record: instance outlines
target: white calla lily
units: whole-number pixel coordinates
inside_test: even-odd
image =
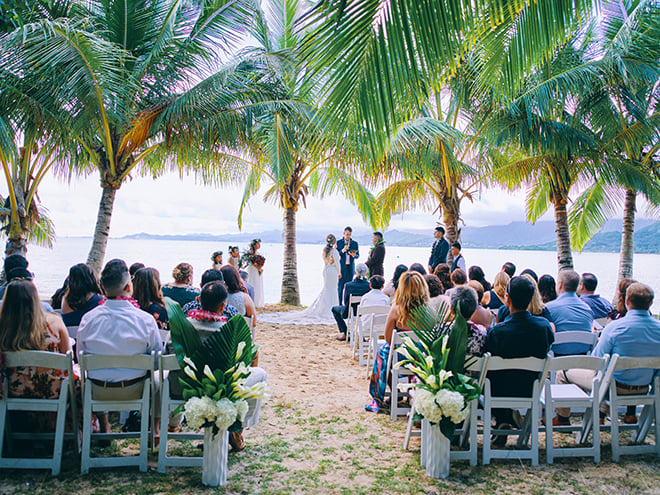
[[[216,380],[208,364],[207,363],[204,367],[204,375],[209,378],[212,382],[216,383]]]
[[[196,381],[197,381],[197,378],[195,372],[191,368],[190,366],[186,366],[184,369],[184,373]]]
[[[194,370],[197,371],[197,368],[195,364],[189,357],[185,356],[183,359],[184,362]]]
[[[241,357],[246,346],[246,342],[243,341],[238,344],[237,349],[236,356],[236,360],[239,360]]]

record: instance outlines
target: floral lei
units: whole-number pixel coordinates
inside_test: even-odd
[[[123,300],[128,301],[135,307],[139,309],[141,309],[137,301],[131,297],[127,296],[119,296],[114,299],[119,300]]]
[[[380,239],[372,246],[370,250],[370,254],[372,253],[375,248],[381,245],[385,244],[385,240],[381,239]]]
[[[226,323],[227,319],[223,316],[219,314],[212,312],[200,309],[191,310],[188,314],[188,317],[199,321],[208,322],[215,322],[220,321]]]

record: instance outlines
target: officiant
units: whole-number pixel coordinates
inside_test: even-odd
[[[337,241],[337,249],[340,255],[341,278],[339,279],[338,286],[338,300],[343,302],[343,290],[345,284],[353,280],[355,268],[355,261],[359,256],[359,249],[357,241],[351,239],[352,233],[352,228],[348,226],[344,229],[343,238]]]

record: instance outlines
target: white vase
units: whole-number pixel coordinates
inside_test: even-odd
[[[450,463],[450,442],[441,431],[439,425],[430,424],[425,419],[422,423],[427,423],[426,427],[422,426],[422,452],[423,464],[426,468],[426,472],[427,476],[438,479],[443,479],[449,477]]]
[[[220,431],[214,435],[213,432],[213,427],[204,427],[204,434],[203,462],[202,477],[202,483],[207,486],[221,486],[225,484],[227,480],[228,460],[228,430]]]

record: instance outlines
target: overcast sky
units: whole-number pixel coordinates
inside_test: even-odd
[[[194,177],[179,178],[177,174],[156,178],[137,178],[127,181],[117,193],[111,227],[111,237],[118,237],[137,233],[166,234],[206,233],[219,234],[238,232],[237,216],[242,194],[242,189],[217,189],[196,183]],[[97,174],[86,178],[73,178],[69,184],[52,178],[46,179],[39,190],[42,203],[49,211],[58,236],[89,236],[93,234],[101,191]],[[301,207],[297,218],[299,230],[325,230],[336,231],[349,224],[358,229],[371,230],[362,220],[359,211],[343,197],[329,197],[322,199],[309,197],[306,209]],[[472,205],[468,200],[462,203],[463,216],[467,226],[506,224],[512,221],[524,221],[524,193],[511,194],[502,190],[484,191]],[[263,202],[263,193],[252,198],[244,215],[243,231],[249,233],[282,228],[282,211],[273,204]],[[438,216],[436,212],[408,212],[393,219],[388,229],[424,229],[434,227]]]

